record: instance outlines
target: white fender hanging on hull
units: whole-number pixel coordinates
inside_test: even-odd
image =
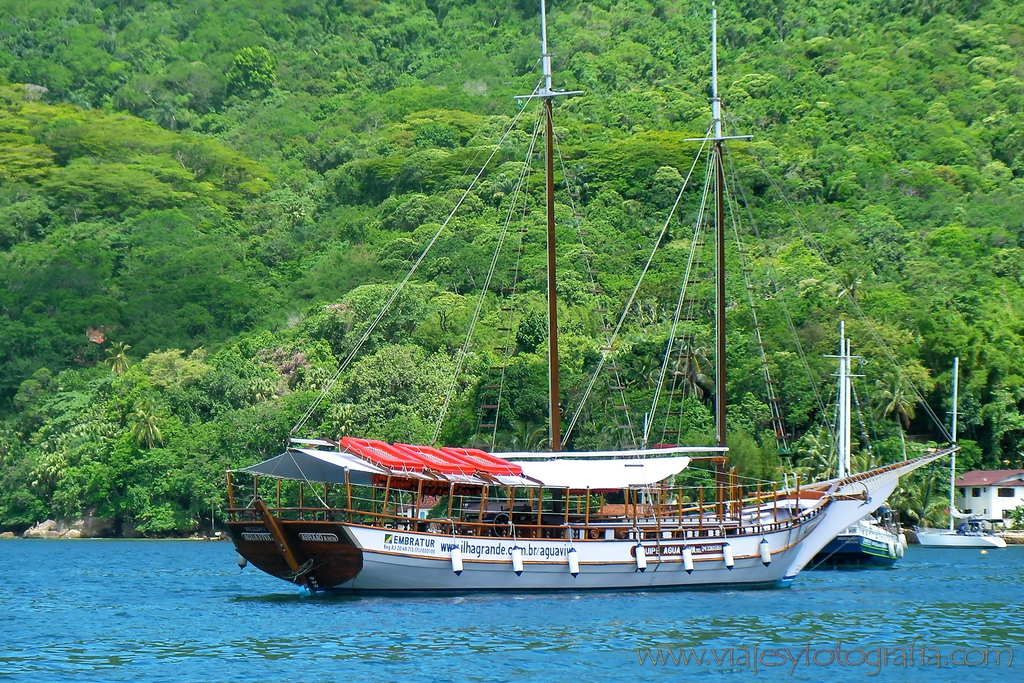
[[[512,548],[511,553],[512,566],[516,575],[519,576],[523,573],[524,567],[522,556],[522,549],[517,546]]]
[[[637,570],[644,573],[647,567],[646,553],[644,547],[639,544],[635,546],[635,557]]]
[[[568,555],[568,565],[570,574],[575,578],[580,572],[580,568],[577,551],[574,548],[569,550]]]
[[[694,568],[692,547],[685,545],[682,551],[683,563],[683,567],[687,574],[692,574]]]
[[[453,572],[460,577],[464,569],[462,554],[460,548],[456,547],[451,550],[451,563]]]
[[[733,550],[731,546],[727,541],[723,545],[723,557],[725,565],[727,569],[732,570],[735,564]]]
[[[771,556],[770,545],[766,539],[762,539],[759,544],[759,551],[762,564],[766,567],[770,565],[772,560]]]

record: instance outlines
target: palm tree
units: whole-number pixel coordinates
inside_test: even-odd
[[[875,381],[876,390],[873,396],[876,406],[876,416],[886,418],[895,415],[896,420],[901,440],[903,459],[906,460],[906,444],[904,430],[909,429],[910,421],[916,416],[916,406],[917,398],[916,394],[902,375],[892,372],[887,372],[883,378]]]
[[[127,416],[134,421],[131,432],[140,446],[144,441],[147,448],[152,448],[155,443],[163,443],[163,437],[160,427],[164,420],[156,414],[155,406],[150,399],[143,399],[135,403],[133,412]]]
[[[515,420],[513,432],[502,435],[501,441],[512,451],[519,452],[529,452],[541,450],[548,442],[548,426],[540,425],[522,420]]]
[[[940,476],[934,472],[917,473],[903,481],[890,498],[890,505],[899,511],[902,519],[915,520],[920,524],[926,522],[932,526],[941,526],[947,522],[948,492],[942,485],[946,480],[945,475]]]
[[[108,356],[105,362],[111,367],[111,371],[118,376],[123,375],[131,364],[131,362],[126,352],[133,347],[123,342],[115,342],[105,351]]]
[[[816,432],[806,432],[794,445],[793,450],[799,457],[795,464],[800,473],[812,477],[820,477],[825,478],[833,476],[836,469],[836,459],[832,436],[826,427],[820,427]]]
[[[333,422],[339,440],[344,437],[349,435],[356,422],[356,418],[355,405],[350,403],[336,404],[329,412],[329,419]]]
[[[706,346],[695,346],[691,344],[686,344],[681,349],[674,373],[677,378],[682,381],[682,391],[684,396],[694,396],[700,399],[704,397],[706,388],[713,385],[713,381],[709,372],[713,371],[713,366],[708,357],[709,353]]]
[[[856,268],[849,268],[840,275],[838,286],[837,303],[844,298],[849,298],[856,306],[857,300],[858,289],[862,281],[860,271]]]

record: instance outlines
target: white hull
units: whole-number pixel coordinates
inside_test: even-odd
[[[669,589],[734,589],[785,586],[793,580],[828,542],[883,504],[897,484],[899,477],[945,454],[937,453],[803,489],[798,497],[792,489],[775,501],[752,505],[724,519],[689,516],[564,526],[559,530],[566,538],[520,538],[457,534],[441,532],[436,526],[453,523],[440,520],[396,522],[397,529],[338,521],[276,521],[269,516],[260,521],[234,521],[230,527],[239,553],[268,573],[313,589],[376,593],[457,592],[606,591]],[[608,535],[628,538],[583,538],[603,525]],[[289,572],[281,554],[293,552],[298,558]],[[288,538],[287,550],[272,539],[275,533]],[[430,530],[415,528],[419,524],[436,527]]]
[[[959,534],[954,531],[939,531],[937,532],[918,532],[918,538],[919,544],[924,547],[969,548],[1005,548],[1007,544],[1003,538],[993,535],[977,535]]]
[[[727,568],[721,538],[653,539],[641,541],[648,566],[641,572],[634,554],[635,540],[571,540],[500,539],[413,533],[357,525],[341,524],[352,543],[362,551],[363,567],[358,576],[334,589],[361,592],[512,592],[580,590],[717,589],[787,586],[819,551],[840,532],[883,504],[902,474],[934,458],[910,466],[858,475],[855,482],[836,482],[837,497],[828,501],[803,501],[820,507],[820,513],[797,526],[769,533],[727,537],[735,563],[732,569]],[[452,545],[458,545],[464,565],[460,575],[452,571]],[[511,558],[512,547],[519,547],[523,557],[523,572],[517,576]],[[570,574],[567,554],[574,549],[577,553],[581,571],[575,577]],[[693,573],[686,573],[682,556],[684,545],[692,549]],[[771,562],[763,564],[759,548],[763,539],[769,543]],[[869,493],[866,497],[843,499],[845,495]],[[770,506],[759,509],[764,519]],[[757,515],[757,509],[744,513]]]
[[[678,540],[597,540],[589,541],[465,538],[438,537],[423,534],[393,533],[369,527],[345,526],[346,530],[363,552],[363,569],[356,578],[338,589],[375,592],[384,591],[503,591],[522,592],[542,590],[637,590],[662,588],[765,587],[783,585],[794,578],[786,573],[797,555],[800,541],[819,523],[819,517],[795,529],[763,536],[775,548],[770,565],[763,565],[759,552],[760,536],[734,537],[727,539],[735,557],[733,569],[726,567],[722,539]],[[431,556],[382,550],[385,537],[417,540],[420,544],[433,542],[435,553]],[[452,569],[451,546],[458,545],[463,557],[463,572],[457,576]],[[514,546],[523,554],[523,571],[518,576],[514,570],[510,554]],[[580,573],[575,577],[569,572],[568,553],[572,548],[578,553]],[[686,573],[682,553],[683,545],[692,548],[693,573]],[[641,571],[634,553],[637,545],[643,546],[647,566]]]

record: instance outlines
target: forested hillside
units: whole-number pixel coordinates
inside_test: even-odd
[[[544,447],[546,416],[542,195],[532,174],[519,264],[502,261],[467,357],[459,354],[529,147],[536,106],[515,101],[539,81],[538,9],[534,0],[165,0],[59,0],[43,3],[0,2],[0,528],[21,529],[40,519],[90,512],[156,534],[194,529],[223,503],[223,471],[275,454],[436,232],[440,237],[392,308],[307,422],[306,435],[353,435],[425,443],[435,434],[456,365],[465,365],[439,433],[448,444],[480,443],[493,366],[506,368],[494,446],[500,450]],[[1009,0],[726,0],[720,3],[722,87],[729,133],[755,136],[730,145],[730,174],[744,190],[744,241],[750,285],[735,277],[730,286],[730,433],[744,475],[771,478],[785,471],[828,473],[827,412],[840,318],[863,361],[858,382],[860,465],[892,460],[944,436],[928,414],[947,420],[952,358],[960,356],[962,465],[1024,468],[1024,6]],[[585,92],[556,103],[561,251],[563,402],[573,412],[604,345],[600,310],[615,319],[651,249],[657,253],[612,358],[624,396],[601,395],[584,411],[570,448],[616,447],[628,442],[616,403],[631,404],[638,425],[653,390],[690,243],[701,182],[691,182],[661,241],[662,227],[709,122],[708,3],[695,1],[567,0],[548,7],[556,87]],[[680,375],[689,385],[673,442],[708,443],[711,437],[710,327],[698,329]],[[900,491],[903,510],[935,521],[942,515],[941,478],[926,472]],[[779,453],[746,292],[755,292],[761,333],[789,435]],[[500,135],[517,115],[523,123],[502,140]]]

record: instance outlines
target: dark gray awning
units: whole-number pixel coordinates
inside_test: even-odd
[[[345,483],[347,469],[350,484],[369,485],[374,474],[387,475],[388,472],[348,453],[321,451],[309,449],[290,449],[280,455],[236,471],[275,478],[312,482]]]

